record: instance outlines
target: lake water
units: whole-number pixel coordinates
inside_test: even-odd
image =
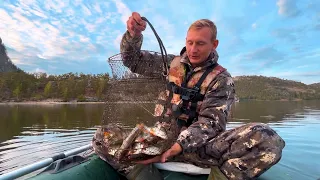
[[[0,105],[0,174],[8,172],[26,165],[70,149],[89,144],[96,129],[101,123],[102,116],[105,106],[107,112],[111,114],[122,114],[119,116],[108,116],[104,121],[110,121],[119,123],[129,127],[134,125],[144,119],[150,119],[151,115],[148,111],[152,111],[152,106],[147,104],[137,106],[137,105],[125,103],[123,104],[110,104],[106,106],[102,104],[54,105]],[[228,124],[228,128],[232,128],[250,122],[259,122],[268,123],[286,142],[286,144],[281,161],[260,177],[259,179],[267,180],[284,179],[314,180],[320,178],[320,101],[279,102],[277,101],[244,101],[235,104],[233,109],[232,116]],[[152,122],[146,122],[146,124],[152,124]]]

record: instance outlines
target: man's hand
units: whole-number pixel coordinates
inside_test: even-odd
[[[146,23],[143,19],[142,21],[140,14],[136,12],[134,12],[133,11],[132,16],[130,16],[127,22],[127,29],[132,37],[139,37],[146,28]]]
[[[136,163],[141,164],[145,164],[146,165],[147,164],[160,162],[161,158],[160,154],[159,156],[156,156],[150,159],[145,160],[141,161],[137,161]]]
[[[141,161],[136,162],[136,163],[141,164],[147,164],[159,162],[163,163],[167,161],[168,159],[169,158],[178,154],[182,151],[182,150],[181,146],[177,143],[175,143],[172,147],[160,156],[160,155],[153,158],[147,160]]]
[[[166,162],[169,158],[178,154],[182,151],[182,150],[181,146],[177,143],[175,143],[171,148],[161,155],[161,161],[162,163]]]

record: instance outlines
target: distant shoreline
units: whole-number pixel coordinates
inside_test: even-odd
[[[65,101],[67,102],[61,101],[55,101],[46,100],[42,101],[12,101],[4,102],[0,102],[0,105],[49,105],[70,104],[102,104],[106,102],[98,102],[100,101],[94,102],[95,101],[89,102],[85,102],[69,101]]]
[[[0,105],[54,105],[73,104],[73,105],[80,104],[100,104],[109,103],[106,101],[79,101],[81,102],[75,101],[63,101],[55,99],[56,100],[51,100],[33,101],[8,101],[0,102]],[[295,102],[300,101],[304,101],[306,100],[300,99],[294,99],[288,100],[290,99],[272,100],[268,100],[250,99],[241,99],[240,98],[240,102],[251,101],[273,101],[288,102],[288,101]],[[155,102],[147,101],[136,102],[126,101],[118,101],[116,102],[108,102],[111,103],[149,103],[153,103]],[[237,104],[239,101],[236,101]],[[316,100],[318,99],[313,99]]]
[[[101,104],[110,103],[112,104],[125,103],[129,104],[134,103],[155,103],[157,102],[149,101],[111,101],[112,102],[104,101],[68,101],[64,101],[57,99],[46,99],[48,100],[34,101],[27,101],[29,100],[23,101],[0,101],[0,105],[55,105],[72,104],[72,105],[79,104]]]

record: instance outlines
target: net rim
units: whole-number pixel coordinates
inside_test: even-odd
[[[144,50],[129,51],[124,51],[113,55],[108,58],[108,62],[113,61],[124,61],[121,59],[116,59],[114,58],[122,55],[125,53],[136,52],[141,52],[139,53],[143,52],[147,52],[155,54],[157,54],[161,55],[161,53],[157,51],[147,50],[146,50],[142,49]]]

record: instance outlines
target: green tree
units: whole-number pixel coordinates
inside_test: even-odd
[[[106,80],[101,78],[98,82],[98,86],[96,92],[96,96],[99,98],[97,99],[102,99],[102,95],[106,87],[106,83],[107,81]]]
[[[23,85],[19,84],[14,90],[13,92],[14,98],[15,96],[17,100],[20,100],[21,90],[21,86]]]
[[[69,92],[68,86],[67,88],[66,86],[63,90],[63,97],[64,101],[68,101],[70,97]]]
[[[52,84],[50,80],[46,85],[44,89],[44,96],[47,98],[51,97],[52,88]]]

